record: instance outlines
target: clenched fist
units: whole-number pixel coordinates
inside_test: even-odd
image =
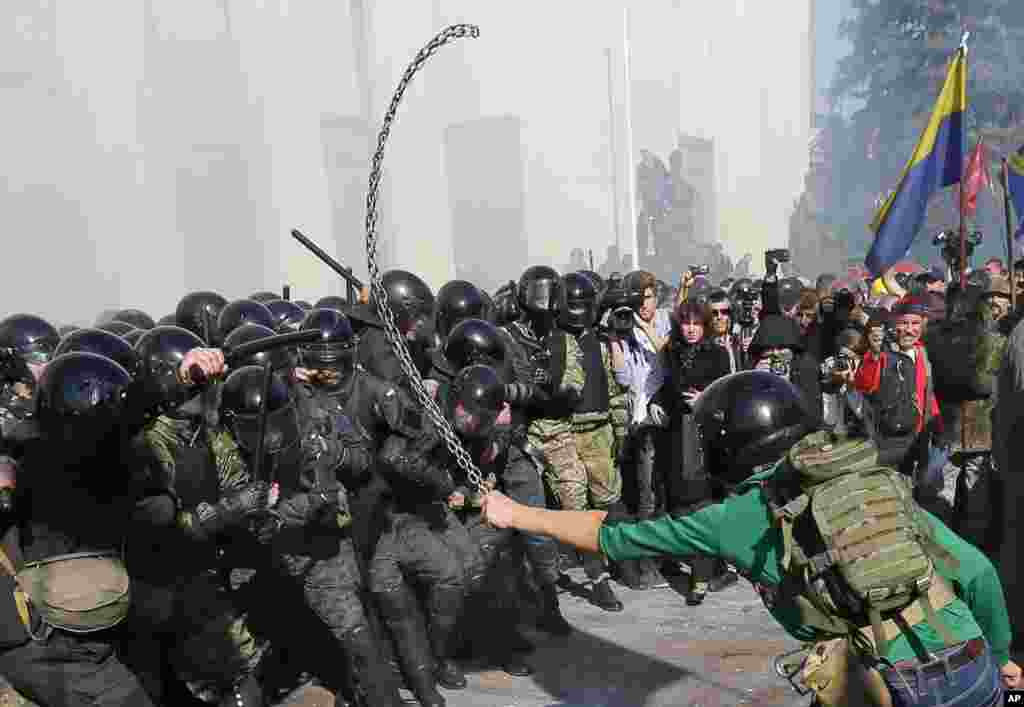
[[[199,381],[192,381],[190,372],[193,366],[197,366],[207,378],[223,375],[227,369],[223,353],[220,349],[196,347],[186,354],[178,370],[178,380],[185,385],[191,385],[199,383]]]

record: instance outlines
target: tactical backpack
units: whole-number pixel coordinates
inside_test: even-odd
[[[861,655],[879,658],[886,656],[890,641],[904,632],[922,661],[931,659],[909,627],[926,620],[948,646],[956,642],[935,611],[953,601],[953,592],[934,568],[937,559],[956,569],[957,561],[934,540],[932,526],[913,499],[910,480],[890,468],[878,466],[878,450],[871,439],[846,439],[825,431],[806,436],[791,449],[780,471],[764,487],[773,516],[782,530],[784,548],[782,560],[783,578],[778,597],[795,605],[803,622],[827,637],[848,637]]]

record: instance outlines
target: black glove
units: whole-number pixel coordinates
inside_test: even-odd
[[[285,522],[279,513],[272,509],[269,509],[252,514],[249,518],[249,530],[255,537],[259,543],[266,545],[272,542],[273,540],[285,526]]]
[[[194,513],[179,514],[179,522],[185,529],[203,537],[208,537],[227,528],[242,524],[248,515],[268,508],[270,485],[259,480],[223,496],[217,504],[200,503]]]
[[[0,384],[22,382],[32,386],[35,386],[35,378],[24,359],[13,350],[8,348],[0,349]]]

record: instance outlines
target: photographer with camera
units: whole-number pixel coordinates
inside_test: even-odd
[[[868,328],[868,349],[854,378],[855,388],[867,396],[872,409],[875,426],[874,436],[880,452],[880,463],[897,467],[904,474],[919,482],[929,467],[931,431],[935,423],[941,425],[938,405],[933,386],[932,366],[921,338],[924,321],[928,315],[927,305],[921,298],[905,297],[893,309],[894,338],[892,347],[886,346],[889,337],[882,334],[877,326]]]
[[[733,306],[734,333],[739,343],[740,349],[744,355],[744,360],[743,370],[753,367],[748,354],[750,344],[756,332],[762,308],[762,298],[760,289],[756,288],[750,278],[741,278],[734,283],[730,292],[730,300]]]
[[[669,311],[657,308],[656,277],[645,270],[628,273],[621,281],[610,282],[602,300],[602,310],[608,311],[608,327],[612,334],[610,344],[611,361],[616,381],[630,391],[631,419],[629,444],[633,463],[633,474],[624,474],[624,480],[634,491],[630,509],[640,521],[653,517],[658,507],[655,491],[656,470],[655,451],[659,444],[661,431],[648,417],[648,405],[657,388],[652,386],[652,374],[660,365],[659,355],[668,340],[672,327]],[[638,570],[640,580],[634,588],[650,588],[664,585],[665,581],[652,563],[646,561]]]

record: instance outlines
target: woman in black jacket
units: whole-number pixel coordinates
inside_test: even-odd
[[[693,407],[703,390],[717,379],[730,373],[729,353],[704,333],[711,331],[711,313],[706,305],[684,302],[676,310],[670,339],[662,351],[664,379],[649,408],[653,420],[667,424],[669,433],[667,449],[670,459],[666,475],[666,506],[672,515],[685,515],[714,501],[710,480],[705,472],[700,443],[693,417]],[[691,582],[687,600],[693,606],[703,601],[714,570],[714,560],[700,556],[692,561]]]

